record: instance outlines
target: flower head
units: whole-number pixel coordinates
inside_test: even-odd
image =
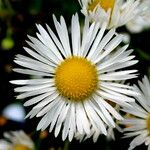
[[[139,6],[139,0],[126,0],[128,1],[122,0],[79,0],[79,2],[82,8],[81,12],[86,16],[90,17],[89,18],[92,22],[94,21],[98,22],[102,25],[103,22],[107,22],[107,28],[109,29],[115,27],[119,27],[126,24],[127,23],[131,20],[138,16],[141,11],[142,11]]]
[[[108,9],[113,9],[115,1],[116,0],[93,0],[93,2],[92,0],[90,4],[89,2],[88,9],[90,11],[94,11],[92,10],[96,9],[96,7],[100,6],[106,11],[110,10]]]
[[[84,135],[91,133],[90,129],[98,130],[103,134],[107,134],[106,126],[116,127],[112,117],[113,116],[118,120],[122,119],[121,115],[105,100],[108,99],[122,106],[130,106],[130,102],[135,100],[129,96],[136,93],[132,91],[132,87],[119,83],[120,81],[135,78],[137,70],[125,70],[124,68],[131,66],[137,63],[133,55],[129,56],[132,52],[132,50],[126,50],[128,46],[118,47],[122,40],[122,35],[117,35],[114,28],[105,35],[106,24],[104,23],[101,29],[99,29],[99,23],[94,23],[90,24],[88,18],[85,19],[84,29],[82,35],[81,33],[78,16],[77,14],[72,17],[71,30],[71,45],[65,21],[62,16],[59,23],[53,15],[53,18],[58,37],[55,34],[47,24],[48,33],[41,25],[37,25],[39,32],[36,38],[29,36],[30,41],[27,41],[31,48],[24,47],[25,50],[32,58],[18,54],[14,62],[25,68],[14,69],[14,71],[24,74],[35,75],[36,79],[19,80],[11,81],[11,83],[22,86],[15,88],[15,92],[22,93],[16,97],[20,99],[26,98],[27,100],[24,105],[25,106],[35,105],[27,116],[31,118],[35,116],[42,118],[38,125],[37,129],[43,130],[50,126],[49,131],[51,132],[54,128],[55,136],[57,136],[62,128],[62,139],[64,140],[68,137],[70,142],[77,132]]]
[[[135,96],[135,98],[137,101],[134,105],[133,103],[133,108],[124,108],[123,110],[128,113],[132,115],[132,117],[128,117],[121,123],[127,126],[124,130],[126,132],[125,135],[126,139],[128,137],[132,137],[136,136],[130,144],[129,150],[131,150],[135,148],[135,147],[140,145],[144,143],[146,144],[144,145],[148,145],[148,150],[150,147],[150,91],[150,83],[147,77],[145,76],[142,81],[141,83],[139,80],[139,87],[135,85],[135,91],[141,94],[139,96]]]
[[[141,32],[143,30],[147,28],[150,28],[150,0],[141,0],[140,3],[139,9],[142,10],[143,10],[141,14],[136,16],[137,17],[133,17],[135,18],[131,20],[126,24],[127,29],[132,32],[135,33]]]
[[[0,139],[0,150],[34,150],[34,144],[33,142],[28,135],[25,135],[27,134],[23,132],[25,131],[12,131],[10,132],[6,132],[5,131],[4,136],[6,139]]]

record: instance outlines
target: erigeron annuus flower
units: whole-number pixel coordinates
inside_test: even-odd
[[[81,11],[85,16],[88,16],[91,21],[95,21],[100,23],[101,25],[105,20],[107,23],[107,28],[109,29],[115,27],[119,27],[124,25],[138,15],[142,12],[142,11],[139,6],[139,0],[126,0],[128,1],[120,0],[79,0],[79,2],[82,8]]]
[[[138,15],[133,19],[126,24],[127,29],[132,32],[135,33],[137,33],[143,31],[145,29],[150,28],[150,0],[141,0],[140,3],[140,9],[144,11],[139,15]]]
[[[150,149],[150,83],[147,77],[146,76],[142,79],[142,83],[140,80],[138,83],[139,87],[135,85],[135,91],[141,94],[139,96],[135,96],[135,98],[137,101],[134,105],[133,103],[133,108],[124,108],[123,110],[128,113],[132,115],[132,117],[127,117],[123,122],[122,120],[122,124],[126,125],[126,128],[124,129],[125,133],[125,137],[127,138],[131,137],[135,137],[131,143],[130,144],[129,150],[131,150],[140,145],[144,143],[146,144],[144,145],[148,145],[148,150]]]
[[[25,131],[13,131],[9,132],[5,132],[4,135],[5,139],[0,139],[0,150],[34,150],[34,144],[31,138],[25,133],[23,132]]]
[[[59,23],[53,15],[53,18],[58,37],[47,24],[47,32],[41,25],[37,25],[39,33],[37,33],[37,38],[29,36],[30,41],[27,41],[31,48],[24,47],[25,50],[31,57],[20,55],[16,56],[15,62],[24,68],[17,68],[13,71],[24,74],[35,75],[36,79],[19,80],[11,81],[11,83],[22,86],[15,88],[15,92],[22,93],[16,97],[19,99],[27,98],[27,102],[25,102],[24,106],[34,105],[34,106],[27,116],[31,118],[35,116],[42,118],[38,125],[37,129],[45,130],[49,125],[49,131],[55,130],[54,131],[55,136],[57,136],[62,128],[62,139],[64,140],[68,137],[70,141],[78,131],[81,134],[90,134],[90,129],[98,129],[103,134],[107,135],[106,125],[109,126],[115,127],[115,124],[112,118],[112,116],[119,120],[123,119],[120,115],[106,100],[106,98],[122,106],[132,106],[129,104],[135,100],[129,96],[137,93],[132,91],[133,87],[119,83],[120,81],[135,78],[137,70],[127,70],[123,68],[137,64],[137,60],[132,59],[136,56],[130,55],[133,50],[126,50],[128,46],[118,47],[122,40],[122,35],[117,35],[114,28],[105,35],[106,24],[105,22],[100,30],[99,27],[99,23],[93,23],[91,25],[86,17],[82,35],[81,33],[78,16],[77,14],[72,17],[71,30],[71,40],[69,37],[66,24],[62,16]]]

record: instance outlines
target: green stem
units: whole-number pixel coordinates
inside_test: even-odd
[[[69,150],[69,142],[70,141],[66,140],[64,145],[64,149],[62,150]]]
[[[41,141],[42,140],[38,139],[35,145],[35,150],[39,150],[40,149]]]

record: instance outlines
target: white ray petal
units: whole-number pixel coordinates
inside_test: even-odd
[[[37,85],[31,86],[31,85],[19,87],[14,89],[15,92],[25,92],[32,91],[45,88],[50,87],[51,87],[51,84],[44,84],[42,85]],[[53,84],[52,83],[52,85],[53,85]]]
[[[56,105],[56,102],[57,104],[60,100],[60,97],[56,98],[54,97],[53,99],[50,99],[50,104],[49,104],[42,109],[37,115],[37,117],[39,117],[45,114],[46,113]],[[54,99],[55,98],[55,101]]]
[[[86,56],[89,50],[91,42],[91,40],[94,28],[95,28],[95,23],[92,23],[87,31],[86,35],[87,36],[83,38],[85,39],[82,39],[81,51],[83,51],[83,53],[81,54],[83,57],[87,57]]]
[[[88,102],[86,102],[84,103],[86,111],[86,112],[90,120],[92,125],[96,126],[97,128],[101,130],[101,132],[105,135],[107,135],[106,127],[105,126],[101,119],[100,119],[96,113],[93,109]]]
[[[46,30],[40,25],[37,25],[37,27],[41,35],[41,38],[39,35],[39,38],[43,43],[44,44],[60,59],[61,62],[63,59],[60,53],[57,48],[53,42],[51,38],[48,34]]]
[[[56,109],[52,111],[54,111],[55,112],[53,116],[53,119],[51,123],[49,131],[52,132],[52,131],[54,127],[61,112],[64,105],[65,105],[65,101],[60,100],[59,107],[56,107]]]
[[[125,80],[129,79],[134,78],[138,75],[132,73],[136,73],[138,71],[136,70],[129,70],[125,71],[121,71],[104,74],[101,74],[100,76],[100,80],[105,80],[109,81],[114,80]]]
[[[13,71],[18,73],[30,75],[41,76],[52,77],[53,75],[49,73],[46,73],[42,72],[29,69],[24,69],[16,68],[14,69],[13,70]]]
[[[70,120],[71,118],[70,123],[70,125],[69,130],[70,128],[69,133],[69,141],[71,142],[75,133],[76,133],[76,122],[75,118],[76,120],[75,115],[75,105],[73,104],[71,108],[71,115]]]
[[[64,108],[62,108],[62,111],[59,116],[57,122],[55,129],[55,137],[57,137],[60,131],[62,124],[66,117],[68,111],[70,107],[70,102],[69,104],[64,106]]]
[[[136,64],[137,62],[138,64],[138,60],[131,60],[133,61],[121,62],[117,61],[119,62],[113,62],[113,63],[108,65],[106,68],[102,69],[99,67],[98,66],[99,73],[102,73],[100,74],[114,71],[124,68],[123,69],[127,67],[129,67]]]
[[[90,132],[90,123],[87,116],[85,112],[85,110],[82,103],[80,104],[76,104],[76,119],[78,120],[76,120],[78,132],[81,134],[83,133],[83,131],[87,134],[91,133]]]
[[[107,93],[108,92],[98,91],[99,95],[103,97],[104,99],[108,99],[122,106],[131,107],[131,105],[126,102],[126,98],[129,98],[127,97],[121,97]],[[134,99],[132,99],[129,101],[131,102],[131,100],[132,100],[133,103]]]
[[[111,105],[101,98],[101,102],[104,106],[115,118],[119,120],[123,120],[123,117],[119,114],[120,113],[116,111]]]
[[[71,30],[72,43],[72,47],[73,53],[76,57],[77,56],[79,55],[80,57],[80,41],[81,43],[80,39],[81,41],[80,34],[81,34],[80,31],[79,19],[77,13],[76,15],[72,17]]]
[[[31,108],[33,109],[26,115],[25,120],[26,118],[30,118],[30,119],[36,116],[37,114],[37,112],[38,114],[41,109],[37,108],[39,109],[35,109]]]
[[[76,107],[76,119],[77,131],[81,134],[83,134],[83,116],[80,117],[79,113],[80,115],[82,111],[82,107],[80,103],[79,105],[77,102]]]
[[[97,114],[98,114],[105,124],[106,123],[108,125],[110,125],[109,121],[105,118],[107,117],[105,116],[97,103],[95,103],[95,99],[94,98],[90,101],[89,102],[89,103]]]
[[[124,134],[123,138],[127,138],[139,135],[144,131],[139,130],[141,131],[137,131],[125,133],[125,136]]]
[[[56,88],[54,87],[48,88],[50,87],[46,88],[45,88],[32,91],[26,92],[25,92],[21,94],[16,97],[17,99],[21,99],[28,98],[29,97],[38,95],[50,92],[52,92],[56,91]]]
[[[44,99],[35,106],[32,108],[36,109],[39,108],[44,108],[50,103],[58,97],[58,93],[56,92],[54,93],[53,93],[44,98]],[[37,116],[38,117],[39,117],[38,113]]]
[[[114,35],[115,33],[115,29],[111,29],[103,38],[97,47],[97,48],[93,54],[91,58],[91,61],[95,63],[96,58],[99,57],[99,56],[103,49],[106,45],[111,39]]]
[[[82,36],[81,45],[81,47],[80,51],[82,52],[80,52],[83,57],[83,53],[85,49],[86,43],[86,39],[89,28],[89,21],[88,17],[86,17],[84,23],[83,31]]]
[[[67,57],[71,56],[71,51],[69,41],[68,33],[65,21],[63,17],[61,15],[61,19],[59,20],[61,20],[61,24],[57,21],[56,17],[53,15],[54,24],[58,35],[62,45],[63,45],[64,50]]]
[[[105,51],[98,57],[96,59],[94,62],[95,62],[95,64],[99,62],[103,59],[117,47],[122,41],[122,35],[117,35],[119,36],[114,37],[104,48]]]
[[[50,109],[46,114],[47,114],[47,118],[45,122],[41,128],[42,132],[43,131],[47,128],[48,128],[48,127],[52,121],[53,120],[53,116],[55,112],[54,113],[53,109],[54,111],[57,106],[58,105],[54,105],[53,108]]]
[[[114,87],[109,84],[109,82],[101,82],[100,85],[101,86],[112,91],[113,91],[126,95],[134,96],[137,95],[139,96],[139,94],[133,90],[125,89],[117,87]]]
[[[72,105],[73,105],[75,104],[71,104],[66,116],[65,123],[64,121],[64,126],[62,132],[62,140],[64,141],[67,137],[69,133],[69,129],[71,121],[71,113]]]
[[[37,61],[30,62],[19,60],[14,60],[15,63],[22,66],[26,68],[32,69],[37,71],[41,70],[39,71],[49,73],[54,73],[55,72],[54,68],[45,64],[41,63]]]
[[[140,145],[145,142],[145,135],[141,134],[143,135],[140,135],[134,138],[132,142],[130,144],[129,150],[133,149],[134,148],[139,145]]]
[[[48,113],[43,117],[42,118],[38,124],[36,129],[39,130],[40,130],[47,121],[48,119]]]
[[[43,84],[54,83],[54,79],[51,78],[47,79],[49,78],[45,79],[44,78],[42,79],[36,79],[22,80],[14,80],[10,81],[10,83],[18,85],[36,85]]]
[[[50,66],[56,67],[56,64],[46,58],[41,55],[26,47],[24,47],[24,50],[34,58]]]
[[[95,40],[94,41],[94,42],[91,49],[90,50],[89,55],[88,53],[87,59],[89,59],[90,60],[94,52],[96,51],[97,47],[99,44],[103,36],[106,29],[106,23],[104,22],[99,32],[98,33],[98,34]]]
[[[118,59],[120,55],[124,53],[128,46],[129,45],[126,45],[120,48],[115,52],[109,56],[109,59],[106,59],[108,60],[97,64],[97,67],[101,68],[101,70],[105,68],[106,67],[110,66],[110,64],[112,64],[116,62],[120,62],[118,60],[120,59]]]
[[[121,124],[132,125],[141,124],[139,125],[145,126],[146,124],[145,120],[144,119],[136,118],[132,118],[128,119],[124,119],[121,123]]]
[[[47,97],[48,96],[52,94],[54,92],[49,92],[45,93],[41,95],[35,97],[26,101],[24,104],[24,106],[29,106],[37,103],[41,101]]]
[[[53,40],[53,41],[57,47],[58,49],[64,57],[67,57],[67,55],[62,45],[54,33],[48,25],[46,24],[47,29],[49,33]]]
[[[99,96],[95,95],[93,95],[94,100],[96,101],[103,114],[104,114],[106,119],[107,119],[109,124],[107,125],[114,127],[115,127],[115,123],[112,118],[112,117],[106,109],[101,102],[101,98]]]
[[[47,47],[37,39],[33,37],[28,35],[28,37],[36,47],[37,49],[38,47],[38,51],[39,53],[42,49],[42,52],[41,52],[44,56],[45,57],[52,61],[53,63],[58,64],[60,63],[60,61],[58,57],[53,53],[55,52],[53,52]]]
[[[90,34],[91,37],[89,43],[88,41],[86,48],[87,52],[88,53],[83,53],[84,55],[83,56],[85,56],[85,54],[86,54],[86,57],[91,50],[91,48],[94,42],[96,37],[99,30],[100,25],[98,24],[100,23],[95,23],[94,26],[92,33],[93,34]],[[91,28],[88,29],[91,30]]]

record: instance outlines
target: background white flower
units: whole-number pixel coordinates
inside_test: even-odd
[[[133,19],[126,24],[127,27],[130,32],[134,33],[138,33],[144,30],[145,29],[150,28],[150,0],[141,0],[140,3],[140,9],[144,11],[139,15],[138,15]]]
[[[49,125],[49,133],[54,129],[55,136],[57,137],[62,127],[62,139],[64,140],[68,137],[71,142],[75,134],[79,132],[82,135],[88,135],[91,133],[91,129],[97,130],[103,134],[107,135],[106,126],[115,127],[115,123],[113,117],[118,120],[122,119],[121,115],[106,101],[108,99],[122,106],[131,107],[130,103],[135,100],[129,96],[138,94],[133,91],[133,87],[118,82],[137,77],[136,70],[126,70],[125,68],[133,65],[137,63],[137,60],[132,59],[136,56],[130,55],[133,50],[126,50],[128,46],[118,47],[118,46],[122,41],[122,35],[116,34],[115,29],[110,30],[107,34],[105,33],[106,23],[103,24],[101,29],[99,29],[99,23],[92,23],[91,25],[86,17],[82,35],[77,14],[72,17],[71,30],[71,41],[69,37],[66,24],[63,17],[60,18],[60,24],[53,15],[53,18],[58,37],[54,33],[48,25],[47,26],[48,33],[41,25],[37,25],[39,33],[37,33],[37,38],[29,36],[30,41],[27,41],[31,48],[24,47],[25,50],[32,58],[18,54],[14,62],[25,68],[21,69],[14,69],[14,71],[24,74],[35,75],[38,79],[16,80],[10,82],[22,86],[15,89],[15,92],[22,93],[16,97],[19,99],[28,98],[24,105],[25,106],[35,105],[27,116],[31,118],[35,116],[42,118],[38,125],[37,129],[45,130]]]
[[[19,122],[23,122],[26,120],[24,119],[26,115],[24,107],[20,104],[16,104],[18,103],[14,104],[11,104],[9,105],[5,108],[4,109],[2,112],[3,116],[8,119],[14,121]]]
[[[140,80],[138,83],[139,87],[135,85],[135,87],[134,85],[136,93],[137,92],[141,94],[139,96],[135,96],[136,101],[137,99],[136,103],[133,104],[133,108],[125,108],[122,110],[130,114],[131,114],[130,118],[127,118],[121,123],[127,126],[124,130],[126,132],[125,135],[126,138],[136,136],[130,144],[129,150],[131,150],[140,145],[144,143],[146,144],[144,145],[148,145],[148,150],[150,149],[150,84],[149,80],[146,76],[142,79],[142,83]]]
[[[13,131],[9,132],[5,132],[4,135],[5,139],[0,139],[0,150],[34,150],[34,144],[31,138],[23,131]]]
[[[137,16],[143,11],[139,5],[139,0],[126,0],[128,1],[120,0],[79,0],[79,2],[82,8],[81,11],[85,16],[88,16],[91,21],[95,21],[100,23],[102,25],[103,22],[107,22],[107,28],[109,29],[115,27],[119,27],[124,25],[135,18]]]

